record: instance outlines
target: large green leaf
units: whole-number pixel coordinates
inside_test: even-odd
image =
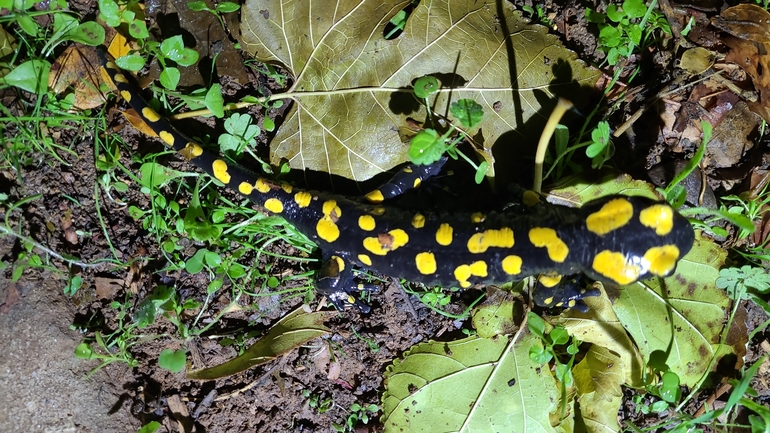
[[[386,390],[383,396],[383,421],[386,432],[410,431],[459,432],[511,431],[516,432],[554,432],[549,416],[558,409],[559,394],[553,376],[531,360],[528,355],[530,346],[542,346],[540,340],[531,333],[514,342],[503,336],[493,339],[474,337],[448,343],[438,342],[423,343],[410,349],[403,360],[394,362],[386,372]]]
[[[582,85],[590,86],[599,76],[598,72],[588,68],[541,26],[528,25],[508,2],[424,0],[413,11],[401,36],[392,40],[383,39],[385,24],[412,0],[248,0],[243,8],[242,31],[244,49],[260,60],[283,65],[295,79],[287,94],[275,96],[292,98],[295,102],[272,143],[271,162],[287,159],[293,168],[318,170],[362,181],[405,160],[407,149],[398,132],[408,125],[407,118],[425,121],[426,113],[408,89],[416,78],[426,75],[437,75],[444,88],[432,105],[436,113],[447,114],[449,103],[470,97],[483,106],[486,119],[468,133],[475,138],[481,155],[492,163],[490,148],[499,140],[512,147],[522,142],[518,134],[502,137],[529,122],[534,114],[549,110],[555,94],[575,97],[575,89]]]
[[[678,374],[682,385],[693,386],[708,372],[713,360],[733,351],[730,346],[719,344],[729,314],[730,300],[724,291],[716,288],[715,283],[726,256],[726,252],[699,234],[691,251],[678,263],[675,276],[664,279],[656,278],[643,281],[624,287],[613,307],[620,321],[633,338],[646,360],[662,359],[672,371]]]

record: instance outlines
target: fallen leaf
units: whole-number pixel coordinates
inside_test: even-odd
[[[271,163],[277,164],[286,159],[293,168],[320,171],[362,181],[407,160],[407,148],[398,135],[412,117],[423,122],[428,115],[409,90],[415,80],[428,74],[440,78],[443,89],[433,106],[435,113],[446,113],[450,103],[468,97],[484,107],[485,118],[480,125],[466,132],[476,139],[476,151],[489,161],[493,145],[501,141],[512,150],[537,140],[516,140],[527,135],[520,129],[535,115],[551,109],[557,94],[579,99],[580,85],[590,87],[601,74],[579,61],[542,27],[527,24],[508,2],[423,0],[413,11],[401,36],[391,40],[384,40],[383,31],[390,19],[412,0],[340,0],[332,7],[320,7],[314,2],[286,0],[248,0],[244,6],[241,31],[245,50],[263,62],[282,64],[295,79],[286,97],[291,97],[294,103],[271,145]]]

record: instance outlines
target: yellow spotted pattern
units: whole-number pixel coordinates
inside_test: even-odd
[[[529,238],[531,243],[537,247],[546,247],[550,259],[558,263],[563,263],[567,257],[569,252],[569,248],[558,236],[555,230],[551,228],[532,228],[529,232]]]
[[[364,215],[360,216],[358,220],[359,227],[363,230],[368,231],[373,231],[376,227],[376,223],[374,217],[370,215]]]
[[[142,116],[151,122],[157,122],[160,118],[160,117],[155,111],[148,107],[144,107],[141,114]]]
[[[521,257],[516,255],[507,255],[501,262],[503,270],[509,275],[517,275],[521,273],[521,267],[523,262]]]
[[[381,191],[379,190],[373,190],[365,195],[365,197],[369,202],[374,203],[380,203],[384,201],[384,197]]]
[[[421,184],[421,179],[419,178],[415,178],[413,184],[413,188],[418,188]]]
[[[185,146],[186,147],[179,152],[185,159],[190,160],[203,154],[203,148],[196,143],[192,142],[188,142]]]
[[[380,216],[384,214],[386,210],[385,208],[381,206],[378,206],[371,209],[371,214],[375,216]]]
[[[488,276],[487,264],[483,261],[477,261],[469,265],[467,264],[463,264],[455,268],[454,275],[456,279],[462,288],[469,288],[472,284],[467,280],[472,276],[484,278]]]
[[[673,271],[679,258],[680,253],[678,248],[674,245],[667,245],[660,247],[656,247],[650,248],[645,254],[643,259],[649,263],[649,272],[657,276],[666,276]]]
[[[484,253],[489,247],[506,248],[511,248],[514,244],[514,236],[513,231],[509,228],[505,227],[500,229],[489,229],[471,236],[467,243],[468,251],[475,254]]]
[[[130,103],[132,98],[132,93],[126,90],[121,90],[120,93],[122,97],[126,102]]]
[[[120,73],[116,73],[118,74],[115,74],[114,79],[117,83],[121,83],[125,84],[129,82],[128,81],[124,75]]]
[[[665,204],[658,204],[649,207],[641,211],[639,217],[640,221],[644,226],[655,229],[656,234],[660,236],[664,236],[670,233],[673,227],[674,221],[674,216],[673,209],[669,206]]]
[[[158,135],[164,142],[171,146],[173,146],[174,145],[175,139],[173,135],[167,131],[160,131]]]
[[[285,183],[281,183],[281,189],[288,194],[290,194],[293,192],[293,188],[292,185],[289,184],[284,182]]]
[[[485,214],[478,212],[474,212],[476,213],[471,214],[471,222],[475,224],[477,224],[481,223],[486,219],[486,215],[483,215]]]
[[[255,188],[261,193],[266,193],[270,192],[271,188],[270,184],[269,183],[266,179],[262,178],[258,178],[255,184]]]
[[[238,191],[242,194],[247,196],[251,194],[253,191],[253,187],[250,183],[246,182],[241,182],[238,187]]]
[[[544,287],[551,288],[555,286],[560,283],[562,279],[562,275],[553,275],[543,274],[538,277],[538,282],[544,286]]]
[[[342,215],[342,212],[335,200],[327,200],[322,207],[322,212],[324,216],[320,219],[316,225],[316,232],[320,238],[330,243],[336,241],[340,235],[340,230],[336,223]]]
[[[437,265],[436,260],[434,254],[430,252],[420,252],[415,257],[415,263],[416,267],[421,274],[426,275],[430,275],[436,273]]]
[[[453,229],[451,225],[447,223],[442,223],[436,233],[436,242],[443,246],[448,246],[452,243],[453,237]]]
[[[215,177],[217,179],[225,185],[229,184],[231,177],[228,172],[228,168],[227,164],[224,160],[218,159],[212,163],[212,170]]]
[[[643,272],[639,264],[630,263],[626,261],[625,255],[619,252],[614,252],[606,250],[596,255],[593,261],[592,267],[596,272],[620,285],[626,285],[634,282],[640,277]]]
[[[601,209],[587,217],[586,222],[588,230],[599,235],[604,235],[612,231],[624,226],[629,222],[633,215],[633,206],[629,201],[624,198],[616,198],[605,203]]]
[[[387,254],[388,252],[393,251],[407,244],[409,240],[408,234],[403,229],[395,229],[386,233],[382,233],[374,237],[368,237],[363,240],[363,245],[365,249],[373,254],[383,256]]]
[[[304,208],[308,206],[310,203],[312,199],[312,195],[308,192],[304,191],[300,191],[295,194],[294,199],[297,204],[300,208]]]
[[[423,214],[418,213],[413,216],[412,221],[411,223],[414,228],[418,229],[423,228],[425,223],[425,218]]]
[[[346,266],[344,259],[336,255],[334,255],[330,258],[335,261],[337,267],[339,272],[345,271],[344,270]]]
[[[360,262],[367,266],[371,266],[372,265],[372,261],[370,257],[368,255],[364,254],[359,254],[357,257]]]
[[[284,210],[283,204],[279,199],[275,198],[270,198],[265,201],[264,207],[270,211],[274,213],[280,213]]]

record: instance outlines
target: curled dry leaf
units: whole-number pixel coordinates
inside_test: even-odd
[[[714,17],[711,21],[714,26],[740,39],[761,43],[770,43],[770,13],[761,7],[755,4],[743,4],[726,9],[721,15]]]

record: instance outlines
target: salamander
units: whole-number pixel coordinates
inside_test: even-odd
[[[525,210],[453,213],[415,212],[389,205],[388,200],[419,184],[439,172],[444,160],[428,166],[407,165],[386,184],[360,198],[351,198],[320,191],[305,190],[252,173],[228,162],[179,131],[147,105],[127,76],[111,61],[105,59],[105,69],[121,95],[166,144],[203,171],[273,214],[281,216],[316,243],[322,252],[323,264],[317,275],[315,288],[338,308],[353,304],[365,312],[370,308],[354,296],[365,287],[356,284],[352,271],[355,267],[430,285],[467,288],[477,284],[497,284],[539,275],[539,287],[534,299],[541,305],[575,306],[585,309],[580,299],[597,294],[558,284],[561,276],[582,273],[596,280],[623,286],[651,276],[667,277],[675,270],[677,263],[693,246],[694,233],[689,221],[667,204],[643,197],[615,195],[596,199],[578,209],[542,203]]]

